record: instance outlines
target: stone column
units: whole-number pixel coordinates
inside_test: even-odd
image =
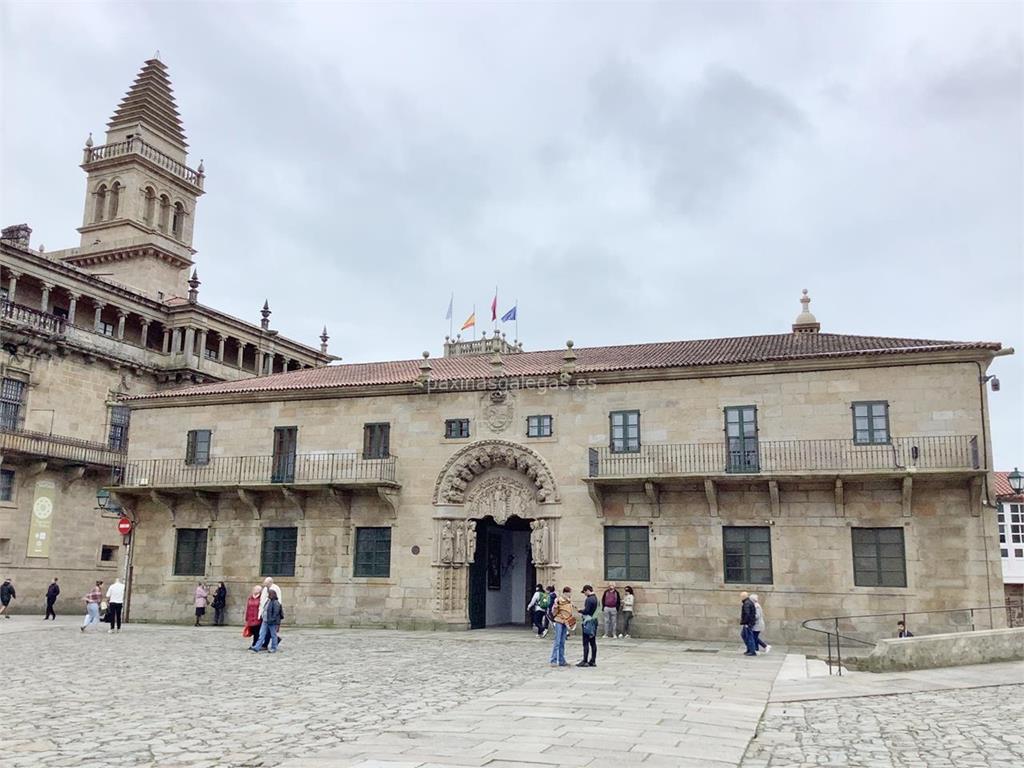
[[[184,331],[184,353],[186,360],[186,364],[190,364],[192,355],[194,354],[195,348],[195,329],[191,327],[186,327]]]
[[[148,344],[148,336],[150,324],[150,320],[146,318],[142,318],[142,322],[140,338],[140,343],[143,348],[146,348]]]
[[[163,330],[162,350],[164,354],[170,354],[171,329],[165,326]]]
[[[105,304],[101,302],[94,300],[95,309],[94,312],[94,330],[99,330],[101,321],[101,314]]]
[[[67,322],[73,325],[76,314],[77,302],[80,297],[80,294],[69,293],[69,305]]]
[[[49,312],[49,304],[50,292],[55,285],[47,283],[42,283],[42,290],[40,304],[40,310],[43,312]]]
[[[237,340],[238,345],[237,348],[237,368],[242,369],[243,365],[244,351],[247,344],[240,339]]]
[[[170,347],[171,354],[175,355],[179,354],[181,347],[181,328],[176,327],[172,328],[171,343],[171,349]]]
[[[207,334],[207,329],[198,329],[197,355],[198,354],[197,368],[201,368],[205,359]]]
[[[10,274],[8,286],[8,300],[13,303],[16,301],[16,291],[18,278],[21,277],[22,273],[12,271]]]
[[[126,310],[118,309],[116,310],[118,321],[116,331],[116,339],[123,339],[127,314]]]
[[[225,335],[221,333],[217,333],[218,345],[217,359],[219,362],[224,363],[224,355],[226,339]]]

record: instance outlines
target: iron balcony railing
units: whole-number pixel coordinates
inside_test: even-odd
[[[312,453],[308,454],[275,456],[211,457],[207,463],[187,463],[183,458],[171,459],[154,459],[129,462],[121,473],[115,475],[114,484],[126,487],[149,487],[162,488],[234,486],[252,486],[276,484],[342,484],[352,482],[396,483],[396,457],[367,458],[351,453]]]
[[[893,438],[890,443],[865,445],[841,439],[799,440],[747,442],[740,448],[732,449],[724,442],[704,443],[643,445],[638,452],[614,452],[608,447],[589,449],[589,477],[650,477],[719,474],[785,473],[921,469],[926,470],[956,469],[967,470],[980,468],[978,441],[975,435],[950,436],[926,436]]]
[[[84,162],[89,163],[131,154],[138,154],[174,175],[199,188],[203,188],[204,174],[179,162],[139,138],[131,138],[120,142],[87,148],[85,150]]]
[[[58,459],[72,464],[120,467],[125,464],[126,456],[124,451],[112,449],[106,444],[87,441],[72,437],[32,431],[0,425],[0,454],[22,454],[47,459]]]
[[[26,325],[46,333],[55,334],[63,334],[65,326],[65,320],[58,316],[2,299],[0,303],[0,318],[21,325]]]

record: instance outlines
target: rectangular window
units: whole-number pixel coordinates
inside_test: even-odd
[[[263,542],[261,558],[261,576],[294,576],[297,541],[297,528],[293,527],[281,528],[263,528]]]
[[[449,419],[445,421],[445,439],[469,438],[470,434],[469,419]]]
[[[356,529],[356,548],[354,574],[357,577],[390,577],[391,527],[362,527]]]
[[[13,501],[14,482],[15,474],[13,470],[4,469],[0,471],[0,501]]]
[[[378,459],[387,458],[390,454],[389,438],[390,434],[390,423],[370,423],[364,425],[363,459]]]
[[[205,359],[214,360],[218,360],[218,349],[207,348],[203,350],[203,355]]]
[[[890,442],[888,403],[884,401],[869,401],[851,403],[853,418],[853,426],[854,442],[859,445],[880,444],[886,444]]]
[[[1024,504],[1001,504],[999,512],[997,516],[1000,545],[1007,548],[1001,550],[1002,556],[1018,558],[1024,557],[1024,549],[1019,545],[1024,545]],[[1009,545],[1014,545],[1013,549]]]
[[[536,415],[527,417],[527,437],[550,437],[553,433],[553,420],[551,415]]]
[[[21,414],[25,385],[20,379],[4,378],[0,384],[0,428],[7,429],[19,429],[21,421]]]
[[[773,584],[770,527],[725,526],[723,532],[724,582],[729,583],[756,584]]]
[[[113,545],[102,545],[101,548],[100,561],[104,563],[115,563],[117,559],[117,555],[118,547]]]
[[[190,430],[187,434],[186,454],[185,463],[189,465],[205,465],[209,463],[212,434],[212,430]]]
[[[728,407],[724,408],[727,449],[727,472],[739,473],[746,472],[759,472],[759,458],[757,416],[756,405]]]
[[[206,528],[198,529],[179,528],[176,532],[176,544],[174,564],[174,575],[185,575],[190,576],[205,575],[206,565],[207,536],[208,532]]]
[[[650,581],[649,530],[647,526],[605,526],[604,531],[605,565],[605,578],[609,580],[632,581]]]
[[[114,330],[112,324],[104,321],[99,321],[96,325],[95,331],[100,334],[105,336],[112,337]]]
[[[128,445],[128,437],[130,421],[130,409],[126,406],[117,405],[110,408],[110,426],[108,438],[108,446],[110,450],[115,451],[123,452],[127,451]]]
[[[640,410],[614,411],[609,414],[610,426],[610,450],[614,453],[629,453],[640,452]]]
[[[295,481],[295,474],[297,443],[297,427],[275,427],[274,432],[272,466],[272,483],[290,483]]]
[[[906,577],[904,535],[904,528],[897,527],[885,528],[852,528],[854,580],[856,586],[906,587]]]

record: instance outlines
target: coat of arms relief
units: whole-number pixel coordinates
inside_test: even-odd
[[[502,390],[496,390],[485,393],[481,399],[482,420],[493,433],[500,433],[507,429],[512,424],[514,416],[514,397],[512,393]]]

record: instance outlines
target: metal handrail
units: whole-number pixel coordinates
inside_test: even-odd
[[[803,629],[826,635],[828,654],[827,665],[831,676],[833,672],[833,665],[838,669],[837,675],[842,677],[842,640],[868,646],[876,646],[876,642],[868,641],[840,633],[839,622],[858,619],[877,619],[899,617],[906,624],[907,616],[961,613],[967,612],[970,616],[971,631],[975,631],[975,611],[990,611],[990,624],[994,624],[991,619],[991,612],[997,608],[1008,611],[1012,608],[1024,608],[1024,601],[1015,601],[1009,600],[1003,603],[993,605],[919,611],[906,611],[883,613],[809,618],[800,623]],[[832,622],[832,629],[825,629],[809,626],[812,622]],[[833,659],[833,637],[835,642],[835,659]]]

